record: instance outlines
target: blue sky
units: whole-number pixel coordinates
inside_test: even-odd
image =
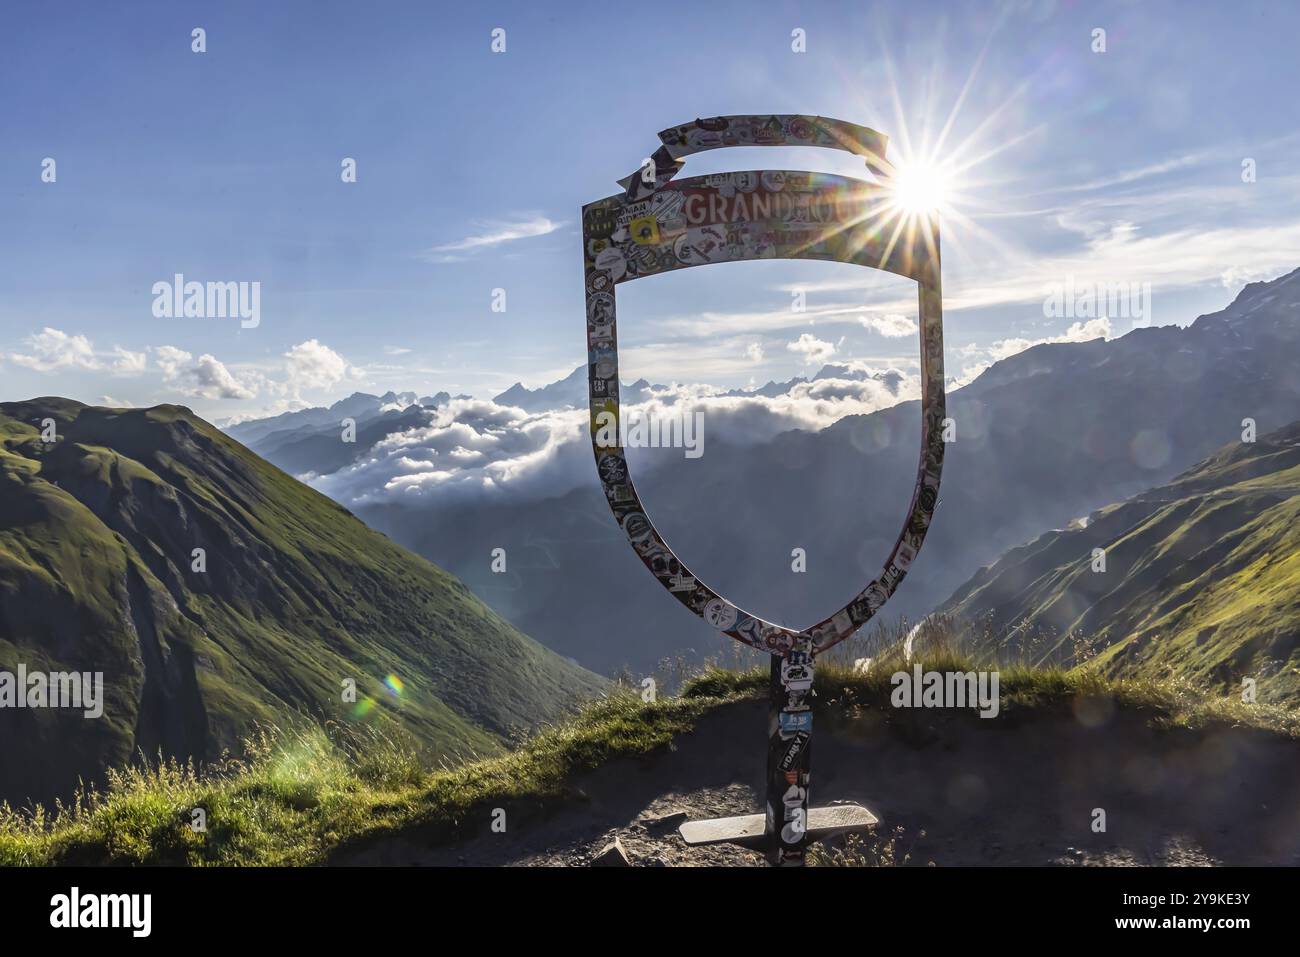
[[[1300,115],[1295,50],[1300,11],[1293,3],[908,3],[512,4],[151,2],[5,5],[0,23],[0,400],[46,394],[138,405],[174,400],[216,419],[327,401],[358,389],[495,393],[517,380],[541,386],[585,361],[578,210],[637,167],[665,126],[721,113],[800,112],[840,117],[890,134],[892,155],[926,156],[950,125],[934,160],[970,167],[955,177],[943,230],[948,363],[955,378],[1039,339],[1128,332],[1132,322],[1108,316],[1105,327],[1044,313],[1046,291],[1065,282],[1151,284],[1151,321],[1184,323],[1226,304],[1246,280],[1272,277],[1300,265]],[[822,360],[902,366],[916,357],[915,335],[895,335],[916,312],[909,284],[838,264],[764,262],[715,266],[629,284],[620,291],[622,376],[740,386],[814,372]],[[261,282],[261,323],[154,317],[151,285],[179,273],[191,280]],[[852,158],[824,151],[744,149],[690,158],[688,174],[759,167],[859,171]],[[791,288],[806,290],[808,313],[791,313]],[[343,157],[357,160],[357,183],[340,181]],[[506,289],[507,312],[491,312],[492,289]],[[193,28],[206,30],[207,53],[191,52]],[[506,52],[492,53],[490,32],[505,29]],[[44,158],[56,160],[56,182],[40,181]],[[806,31],[806,53],[791,51],[793,29]],[[1093,29],[1106,30],[1106,52],[1093,52]],[[1256,182],[1242,182],[1243,160],[1255,161]]]

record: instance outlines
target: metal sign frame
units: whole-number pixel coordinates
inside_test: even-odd
[[[937,502],[944,454],[943,425],[945,411],[938,217],[900,213],[886,185],[830,174],[783,170],[748,171],[678,179],[685,155],[730,146],[811,146],[837,149],[863,156],[869,169],[887,179],[894,172],[885,158],[887,137],[870,129],[834,119],[801,115],[750,115],[701,119],[660,132],[661,146],[639,170],[619,182],[624,191],[582,207],[591,434],[598,473],[612,512],[644,564],[676,598],[722,633],[773,656],[765,840],[774,863],[801,864],[806,844],[817,837],[809,826],[809,785],[815,656],[851,636],[879,611],[904,577],[922,545]],[[917,281],[921,363],[922,446],[913,495],[901,531],[880,575],[837,611],[806,629],[795,631],[745,611],[702,583],[666,544],[637,495],[619,437],[619,388],[615,289],[624,282],[691,266],[758,259],[811,259],[844,262],[888,271]]]

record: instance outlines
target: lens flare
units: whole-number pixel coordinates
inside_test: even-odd
[[[902,212],[913,215],[941,213],[949,203],[952,183],[950,173],[939,165],[924,160],[899,166],[890,184],[893,195],[893,202]]]

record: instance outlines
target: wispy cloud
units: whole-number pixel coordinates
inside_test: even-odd
[[[133,352],[117,345],[109,353],[97,353],[89,337],[79,334],[71,335],[59,329],[45,327],[39,332],[24,338],[24,344],[29,351],[9,354],[8,359],[16,365],[43,373],[78,370],[107,372],[112,375],[130,377],[143,373],[146,365],[146,354]]]
[[[898,338],[908,336],[918,332],[918,323],[904,315],[896,313],[887,313],[860,317],[859,321],[867,330],[874,331],[887,338]]]
[[[422,252],[420,257],[432,262],[451,262],[463,260],[465,256],[457,254],[471,253],[522,239],[533,238],[550,234],[560,228],[562,224],[543,216],[535,216],[508,222],[491,222],[479,224],[479,232],[454,241],[434,246]]]
[[[1005,262],[997,279],[967,271],[944,276],[944,312],[1042,301],[1053,286],[1072,276],[1077,283],[1151,282],[1159,293],[1201,287],[1226,275],[1276,276],[1295,268],[1300,259],[1300,223],[1210,228],[1187,227],[1146,234],[1135,228],[1112,229],[1099,233],[1079,251],[1063,255],[1036,256],[1027,252]],[[870,287],[859,280],[835,280],[798,285],[809,293],[836,292],[870,293]],[[874,301],[868,305],[880,310],[913,308],[913,296]],[[827,320],[863,306],[850,307],[840,304],[818,311]],[[709,313],[699,317],[701,335],[708,334]],[[728,330],[741,323],[728,317],[720,317]],[[771,322],[788,322],[788,316],[766,314]]]
[[[1060,187],[1052,192],[1087,192],[1132,183],[1155,176],[1159,176],[1172,172],[1203,164],[1214,155],[1207,151],[1201,151],[1132,169],[1121,171],[1109,176],[1074,185]]]

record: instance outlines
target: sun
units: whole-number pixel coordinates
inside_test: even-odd
[[[891,194],[891,205],[901,213],[914,217],[937,215],[949,209],[952,200],[953,184],[952,172],[942,165],[931,161],[919,160],[900,164],[886,185]]]

